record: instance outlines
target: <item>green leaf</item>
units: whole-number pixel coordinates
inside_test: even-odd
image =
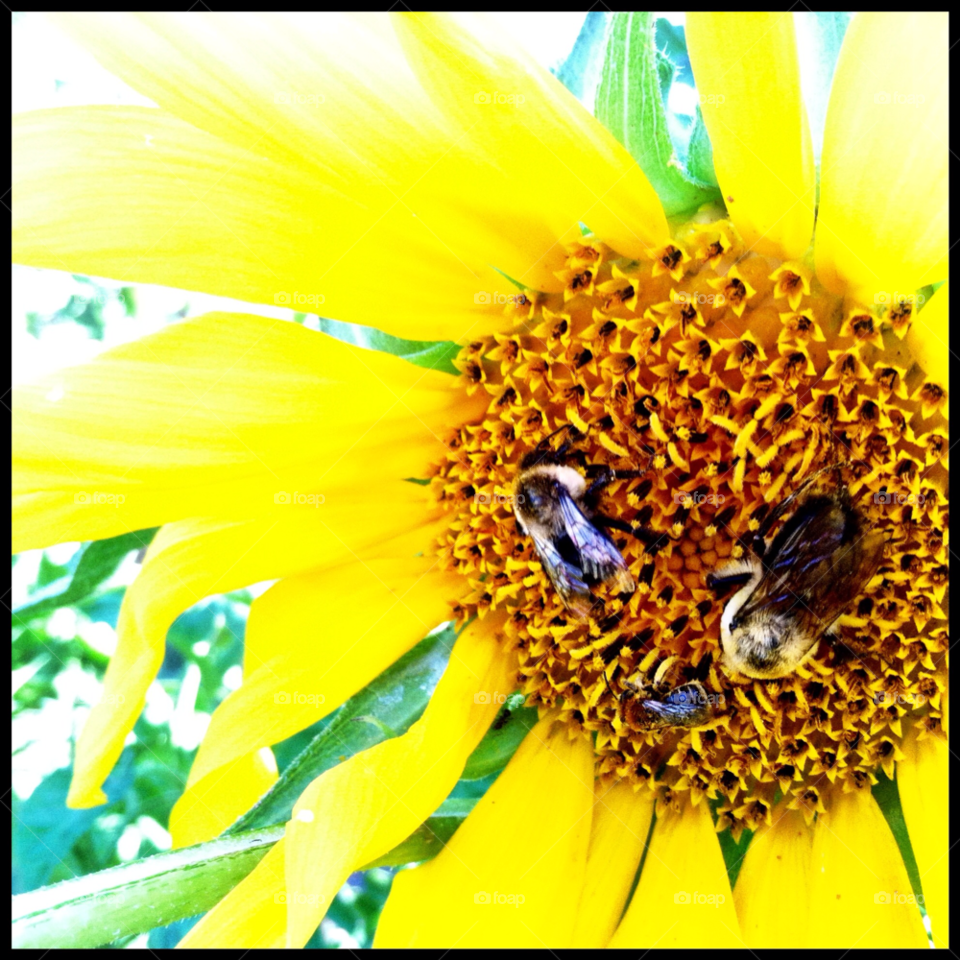
[[[556,76],[572,94],[582,101],[587,108],[592,110],[597,87],[602,69],[608,22],[608,14],[604,11],[589,11],[571,52],[557,71]]]
[[[699,104],[696,108],[694,124],[688,147],[687,160],[687,171],[691,178],[707,187],[711,187],[719,191],[719,186],[715,172],[713,160],[712,144],[703,119]]]
[[[739,841],[734,840],[732,833],[729,829],[723,829],[717,835],[731,887],[734,887],[745,857],[747,850],[754,835],[753,831],[746,829],[742,831]],[[714,823],[718,820],[717,810],[723,804],[723,798],[718,798],[708,801]]]
[[[123,305],[125,316],[131,317],[136,315],[136,301],[135,288],[131,286],[122,286],[117,292],[118,298]]]
[[[352,718],[354,722],[364,722],[373,725],[381,734],[384,740],[394,738],[399,734],[395,731],[376,716],[368,715]]]
[[[397,353],[404,359],[415,365],[459,376],[459,371],[453,363],[462,348],[457,343],[439,341],[430,343],[421,350],[411,353]],[[404,341],[409,344],[412,341]]]
[[[282,825],[222,837],[197,845],[156,855],[13,897],[13,945],[18,948],[94,947],[148,931],[209,910],[253,870],[274,843],[284,836]],[[477,801],[473,798],[448,800],[416,832],[383,857],[361,867],[365,870],[384,866],[400,866],[433,858],[461,825]]]
[[[320,318],[320,331],[348,343],[368,349],[391,353],[419,366],[458,375],[459,371],[452,363],[461,349],[459,345],[450,341],[418,341],[402,339],[364,325],[346,323],[326,318]]]
[[[659,80],[661,97],[664,104],[666,104],[670,88],[675,78],[675,68],[670,59],[657,50],[656,53],[656,61]]]
[[[876,770],[878,781],[872,788],[872,793],[889,825],[897,844],[910,881],[913,893],[918,896],[918,903],[923,904],[921,879],[903,813],[896,781],[889,779],[882,770]]]
[[[388,853],[366,865],[361,869],[389,866],[403,866],[407,864],[431,859],[439,853],[474,807],[478,798],[454,798],[446,800],[436,812],[409,837]]]
[[[286,769],[270,790],[248,811],[226,830],[224,836],[246,830],[285,822],[290,818],[294,803],[314,779],[351,756],[389,738],[384,727],[400,736],[421,716],[447,663],[455,637],[453,630],[448,628],[426,638],[370,683],[341,706],[331,721]]]
[[[71,777],[71,769],[62,768],[43,779],[27,800],[22,800],[14,794],[12,798],[12,849],[13,871],[12,883],[14,892],[29,891],[45,883],[56,866],[67,857],[73,844],[93,823],[101,811],[96,809],[76,810],[64,810]]]
[[[42,556],[35,583],[39,587],[47,587],[68,575],[72,570],[66,565],[55,564],[45,552]],[[75,559],[72,555],[71,560]]]
[[[673,65],[675,72],[673,76],[674,82],[680,82],[692,86],[694,85],[685,36],[685,28],[681,25],[672,24],[666,17],[657,17],[655,24],[655,41],[658,52]]]
[[[88,597],[116,571],[122,561],[131,551],[145,548],[152,540],[158,527],[124,534],[113,538],[91,542],[84,548],[69,583],[64,589],[60,589],[61,580],[52,585],[58,589],[48,595],[35,594],[30,600],[13,611],[13,617],[22,623],[48,613],[57,608],[77,603]]]
[[[685,174],[670,136],[661,88],[662,77],[654,41],[653,16],[650,12],[615,14],[609,31],[604,65],[595,110],[597,116],[636,159],[658,194],[668,218],[690,213],[717,196],[716,189],[696,184]]]
[[[502,769],[513,755],[528,732],[538,721],[538,709],[524,707],[524,694],[514,693],[506,699],[504,705],[484,737],[469,757],[462,775],[463,780],[478,780]]]
[[[916,299],[917,307],[917,314],[921,311],[940,287],[946,282],[942,280],[937,282],[926,285],[918,290]]]
[[[491,264],[492,269],[500,275],[519,290],[523,292],[529,289],[526,285],[511,276],[501,269]]]
[[[742,831],[739,841],[735,841],[729,829],[719,832],[718,837],[731,888],[735,886],[745,856],[753,836],[753,831],[746,829]]]

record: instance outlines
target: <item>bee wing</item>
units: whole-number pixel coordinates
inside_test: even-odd
[[[832,501],[825,502],[819,498],[815,498],[800,506],[774,540],[764,565],[775,571],[789,571],[795,576],[802,575],[829,557],[842,546],[847,524],[843,511]]]
[[[545,571],[566,606],[583,619],[587,617],[593,605],[593,599],[588,586],[583,579],[580,570],[567,561],[563,557],[550,539],[541,535],[536,530],[531,530],[530,534]]]
[[[674,688],[662,701],[652,700],[645,700],[640,704],[647,713],[652,724],[658,726],[667,726],[690,727],[700,725],[708,721],[711,715],[710,705],[704,689],[699,683],[689,683]]]
[[[801,507],[776,537],[764,562],[764,571],[759,583],[736,618],[742,621],[762,610],[772,614],[790,611],[808,617],[825,629],[845,610],[874,574],[882,558],[883,538],[878,534],[862,535],[856,527],[851,535],[849,515],[834,503],[825,504],[823,500],[813,499]]]
[[[580,564],[585,581],[598,583],[613,580],[615,588],[621,592],[630,592],[635,585],[623,557],[611,539],[584,515],[575,501],[565,490],[560,490],[559,497],[561,514],[567,534],[580,555]]]

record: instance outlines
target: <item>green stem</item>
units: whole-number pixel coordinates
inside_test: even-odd
[[[248,875],[284,833],[283,824],[218,838],[190,847],[159,854],[82,877],[72,879],[13,897],[13,946],[17,948],[96,947],[136,935],[209,910]],[[398,866],[433,858],[458,828],[473,807],[475,799],[446,800],[438,812],[389,853],[361,868]]]
[[[270,847],[283,836],[283,825],[223,838],[161,854],[69,880],[13,897],[13,946],[18,948],[95,947],[207,911],[256,866]]]

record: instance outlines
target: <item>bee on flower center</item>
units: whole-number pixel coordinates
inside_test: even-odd
[[[609,584],[617,594],[632,593],[636,583],[622,555],[603,528],[614,528],[636,535],[636,531],[628,523],[603,515],[596,504],[603,488],[615,480],[639,478],[645,471],[612,469],[608,465],[585,465],[586,476],[570,465],[572,440],[568,439],[554,451],[548,442],[560,430],[574,430],[568,424],[547,437],[522,458],[514,492],[514,510],[521,532],[531,537],[545,572],[567,608],[579,619],[585,619],[599,606],[590,589],[602,583]]]
[[[866,517],[852,502],[848,489],[839,480],[833,488],[815,492],[810,487],[823,470],[810,477],[796,492],[782,501],[760,524],[750,546],[751,555],[708,575],[707,586],[720,592],[739,587],[726,604],[720,628],[724,664],[729,671],[756,678],[771,679],[788,676],[814,652],[821,637],[835,635],[840,617],[850,608],[876,572],[883,558],[884,538],[880,532],[871,532]],[[794,503],[795,509],[769,543],[766,538],[776,523]],[[839,471],[837,465],[824,469]]]
[[[605,671],[604,676],[609,692],[613,695],[624,718],[630,724],[644,729],[673,727],[688,728],[705,725],[713,718],[724,701],[723,694],[708,694],[701,682],[694,680],[671,687],[666,681],[667,674],[676,666],[677,658],[668,657],[651,678],[645,680],[637,677],[622,681],[622,693],[614,694]]]

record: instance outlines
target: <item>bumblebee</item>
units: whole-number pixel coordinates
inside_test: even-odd
[[[602,583],[609,584],[616,593],[633,593],[635,582],[622,555],[603,528],[615,528],[638,534],[628,523],[602,515],[595,504],[602,489],[614,480],[640,477],[645,471],[616,471],[605,465],[586,466],[587,477],[568,464],[571,441],[567,440],[556,451],[550,448],[548,441],[566,426],[547,437],[522,458],[514,489],[514,512],[521,532],[531,537],[544,570],[566,607],[579,619],[587,619],[598,604],[590,589]]]
[[[707,586],[723,592],[738,587],[726,604],[719,629],[726,669],[754,678],[773,679],[789,675],[814,652],[821,637],[834,635],[839,621],[876,572],[883,558],[884,536],[870,529],[868,519],[854,506],[846,486],[841,483],[837,465],[817,472],[764,519],[750,544],[750,556],[708,575]],[[838,470],[837,483],[830,489],[815,492],[810,485],[826,470]],[[794,503],[796,507],[770,542],[767,538],[774,525]]]

